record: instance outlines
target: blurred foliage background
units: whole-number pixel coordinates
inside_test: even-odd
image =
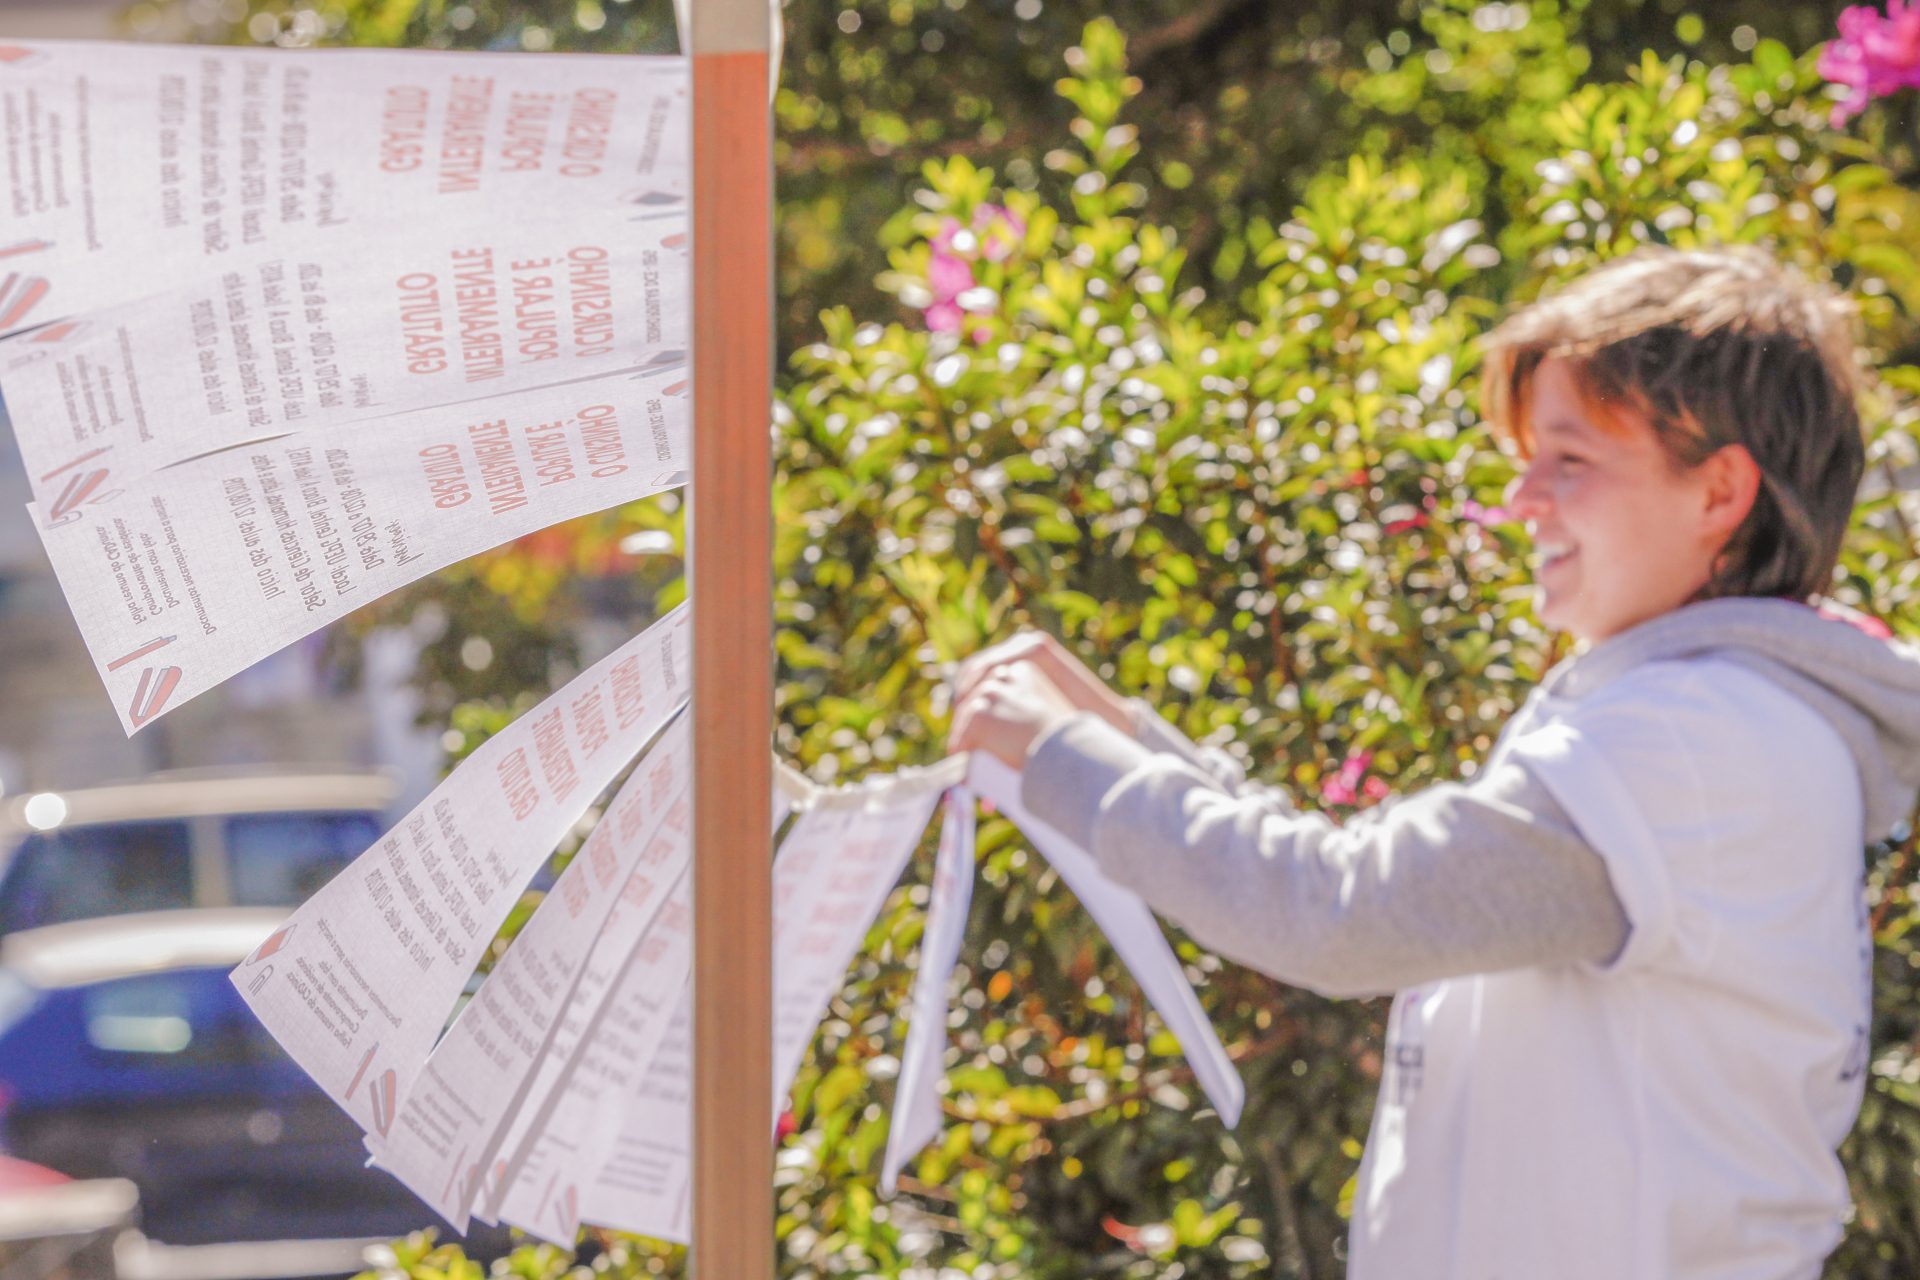
[[[780,750],[822,782],[938,757],[946,723],[943,680],[959,657],[1025,624],[1053,630],[1123,691],[1145,695],[1192,736],[1240,754],[1254,773],[1340,815],[1394,790],[1468,775],[1526,689],[1565,649],[1531,618],[1524,533],[1497,506],[1510,469],[1475,415],[1476,339],[1510,304],[1640,243],[1758,242],[1857,300],[1871,380],[1869,481],[1833,595],[1920,639],[1913,485],[1920,454],[1920,112],[1910,91],[1836,129],[1814,60],[1840,6],[1756,0],[1442,0],[1130,0],[789,0],[778,118],[780,384],[775,418]],[[1182,957],[1250,1086],[1247,1113],[1231,1133],[1206,1109],[1169,1037],[1058,880],[1001,821],[983,823],[976,896],[950,1024],[948,1129],[892,1203],[873,1190],[928,877],[927,848],[876,924],[797,1081],[777,1174],[781,1266],[787,1276],[1334,1277],[1378,1071],[1383,1003],[1328,1001],[1225,964],[1181,940]],[[430,616],[439,632],[420,679],[454,758],[569,674],[579,621],[612,615],[636,626],[681,595],[679,505],[670,497],[543,532],[392,599],[359,625]],[[612,0],[148,0],[127,11],[133,35],[256,43],[671,51],[670,5]],[[1873,1280],[1920,1275],[1920,968],[1912,832],[1866,855],[1879,949],[1877,1050],[1863,1117],[1846,1150],[1857,1214],[1828,1274]],[[577,1267],[621,1276],[679,1271],[681,1252],[653,1241],[589,1232],[578,1255],[528,1246],[502,1265],[533,1280]],[[425,1277],[473,1272],[457,1246],[401,1242],[388,1269]]]

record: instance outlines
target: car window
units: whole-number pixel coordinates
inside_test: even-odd
[[[382,830],[375,816],[364,812],[307,812],[241,815],[226,819],[225,836],[233,901],[238,906],[294,907],[305,901],[345,865],[378,840]]]
[[[20,975],[9,969],[0,968],[0,1036],[4,1036],[16,1023],[36,1006],[39,1000],[39,992]]]
[[[224,970],[197,969],[138,976],[101,983],[82,991],[82,1012],[88,1046],[97,1055],[132,1063],[178,1066],[244,1062],[258,1058],[267,1038],[258,1021],[245,1012]]]
[[[0,933],[132,912],[185,908],[193,905],[188,827],[181,821],[149,821],[79,826],[32,834],[17,849],[0,890]]]

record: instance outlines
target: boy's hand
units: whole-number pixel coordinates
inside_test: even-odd
[[[1017,664],[1031,664],[1074,709],[1095,712],[1125,734],[1132,735],[1131,717],[1124,700],[1114,693],[1053,636],[1029,629],[998,645],[983,650],[962,663],[953,683],[956,709],[997,672]]]
[[[1022,768],[1033,744],[1079,710],[1033,661],[1015,659],[999,663],[989,674],[972,682],[958,700],[948,740],[949,751],[984,750],[1016,769]]]

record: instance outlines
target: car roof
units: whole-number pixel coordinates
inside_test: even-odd
[[[64,815],[56,825],[67,827],[115,822],[183,818],[222,814],[326,810],[360,810],[383,814],[393,803],[398,790],[394,778],[382,772],[250,770],[164,772],[136,781],[52,792],[64,803]],[[13,835],[34,829],[24,814],[34,795],[9,797],[0,808],[0,835]]]
[[[0,964],[39,989],[69,988],[139,975],[187,968],[227,967],[238,964],[287,917],[287,910],[276,908],[202,908],[112,916],[22,930],[0,938]]]

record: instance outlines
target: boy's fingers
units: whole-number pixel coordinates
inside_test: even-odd
[[[952,720],[947,740],[948,751],[955,753],[970,749],[970,733],[973,727],[974,709],[972,703],[963,703],[956,711]]]
[[[1088,672],[1078,660],[1057,646],[1043,646],[1034,653],[1032,662],[1048,680],[1063,692],[1072,695],[1076,690],[1089,689]]]
[[[977,678],[977,673],[984,662],[988,660],[993,650],[989,649],[978,652],[962,661],[956,669],[951,681],[956,700]]]
[[[1002,659],[1001,652],[1004,646],[997,644],[979,652],[961,663],[954,676],[952,683],[956,703],[968,696],[981,679]]]
[[[989,678],[978,685],[974,691],[956,701],[956,706],[948,737],[948,748],[953,751],[978,749],[983,717],[992,717],[994,702],[990,695],[992,691],[1003,687],[1006,682]]]
[[[1079,710],[1092,711],[1124,730],[1126,723],[1121,701],[1067,646],[1047,632],[1028,630],[970,657],[959,669],[953,681],[953,700],[956,707],[982,690],[994,677],[1005,677],[1021,683],[1038,679]]]
[[[1049,643],[1035,652],[1032,663],[1067,700],[1080,710],[1093,712],[1124,729],[1125,723],[1122,700],[1073,653],[1049,636]]]
[[[956,702],[969,696],[980,683],[995,671],[1011,663],[1029,659],[1039,647],[1039,637],[1045,633],[1024,632],[1009,640],[983,650],[962,664],[954,679],[954,695]]]

